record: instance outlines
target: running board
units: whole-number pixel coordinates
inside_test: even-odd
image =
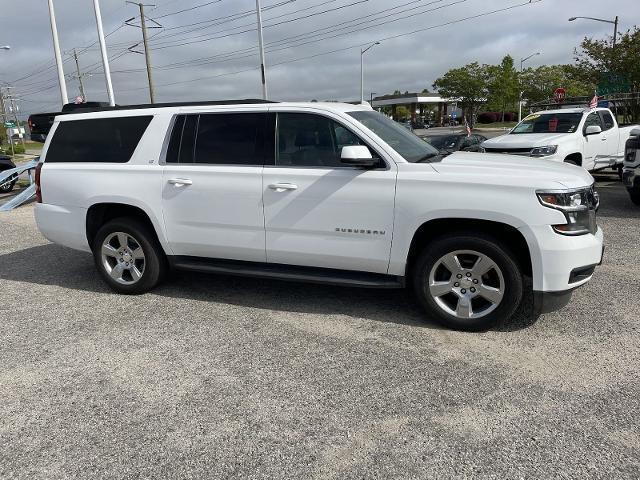
[[[186,256],[168,256],[169,263],[175,269],[228,275],[275,279],[288,281],[368,288],[402,288],[404,284],[404,277],[395,276],[364,272],[312,267],[306,267],[278,264],[240,261],[235,260],[215,259]]]

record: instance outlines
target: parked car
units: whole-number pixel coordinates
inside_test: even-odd
[[[423,137],[425,140],[431,144],[434,148],[438,149],[441,155],[448,155],[457,151],[464,151],[479,152],[481,149],[480,145],[488,139],[484,136],[475,134],[469,135],[465,133],[458,134],[453,134],[430,136]]]
[[[587,109],[581,108],[568,108],[557,110],[541,111],[527,116],[507,134],[485,141],[482,146],[486,152],[512,154],[535,157],[578,165],[589,171],[593,171],[609,167],[621,169],[624,155],[624,146],[633,126],[620,127],[611,111],[606,108]]]
[[[627,140],[625,148],[624,168],[623,173],[623,182],[628,192],[633,203],[640,206],[640,128],[636,128],[631,131],[631,137]]]
[[[566,164],[457,152],[442,159],[435,148],[368,106],[333,103],[276,103],[253,100],[199,105],[163,104],[58,116],[47,139],[36,175],[36,219],[39,229],[50,241],[93,254],[97,271],[110,288],[125,295],[150,291],[170,273],[170,268],[371,288],[412,287],[428,318],[457,329],[480,330],[510,318],[520,305],[526,288],[532,290],[537,312],[550,311],[567,303],[574,289],[588,282],[602,257],[603,233],[596,225],[597,196],[590,173]]]
[[[0,193],[7,193],[12,191],[18,179],[18,175],[15,175],[6,180],[0,181]],[[1,172],[16,168],[16,166],[12,160],[11,156],[4,155],[0,155],[0,172]]]
[[[430,128],[430,125],[421,119],[418,119],[411,121],[411,125],[412,129],[426,129]]]

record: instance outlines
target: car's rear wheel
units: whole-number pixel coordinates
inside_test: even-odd
[[[640,205],[640,188],[637,188],[633,190],[629,190],[629,193],[631,201],[636,205]]]
[[[522,274],[514,257],[502,243],[490,237],[471,233],[462,233],[436,239],[427,246],[419,257],[413,270],[413,283],[417,298],[429,316],[445,326],[459,330],[476,331],[486,330],[499,322],[506,321],[513,315],[520,303],[523,295],[523,283]]]
[[[17,181],[17,177],[16,179],[10,182],[11,183],[6,183],[1,186],[0,187],[0,193],[7,193],[12,191]]]
[[[126,294],[139,294],[149,291],[162,280],[166,272],[166,259],[154,233],[143,223],[133,218],[119,218],[108,222],[99,229],[94,240],[93,247],[94,262],[102,278],[116,292]]]

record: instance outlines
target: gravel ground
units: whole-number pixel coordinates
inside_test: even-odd
[[[459,478],[640,478],[640,353],[638,280],[640,276],[640,209],[633,206],[614,176],[599,176],[602,205],[599,221],[605,231],[607,250],[605,261],[588,285],[576,291],[572,302],[561,311],[543,316],[529,326],[516,324],[477,335],[448,331],[427,320],[404,291],[373,291],[183,273],[151,294],[134,297],[113,295],[98,279],[90,256],[48,243],[36,230],[30,205],[0,216],[0,314],[0,478],[225,478],[366,479]]]

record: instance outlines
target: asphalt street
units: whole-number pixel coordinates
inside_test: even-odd
[[[608,253],[589,284],[575,292],[572,302],[559,312],[517,321],[485,333],[473,334],[444,330],[424,316],[407,292],[352,289],[196,274],[180,273],[152,293],[134,297],[112,294],[96,275],[90,255],[48,243],[36,229],[31,205],[0,216],[0,478],[222,478],[289,479],[558,478],[640,478],[640,301],[638,285],[640,277],[640,208],[633,206],[615,175],[598,175],[602,204],[598,220],[605,232]]]

